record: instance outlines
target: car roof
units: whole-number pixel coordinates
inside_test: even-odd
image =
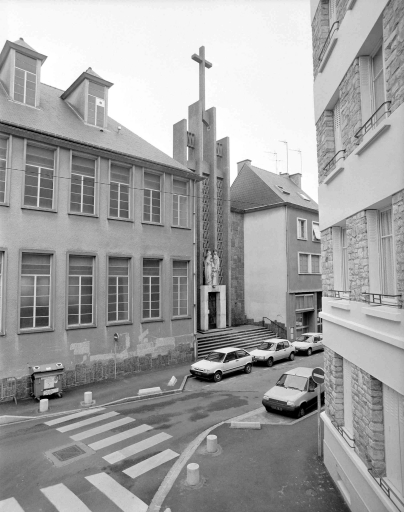
[[[321,335],[322,337],[322,333],[308,332],[307,333],[303,333],[302,335],[309,336]]]
[[[212,350],[212,352],[215,352],[226,353],[237,350],[245,350],[245,349],[237,347],[223,347],[225,348],[220,348]]]
[[[311,376],[314,369],[315,368],[302,367],[299,367],[295,368],[286,372],[285,373],[285,374],[294,375],[305,377],[309,377]]]

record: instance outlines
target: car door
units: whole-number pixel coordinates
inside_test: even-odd
[[[314,404],[317,400],[317,388],[318,384],[314,382],[314,381],[311,376],[309,379],[308,385],[307,398],[307,402],[308,406],[310,406]]]
[[[243,369],[249,361],[249,355],[246,351],[242,350],[237,350],[236,355],[237,368],[239,369]]]
[[[277,360],[283,359],[285,351],[283,342],[278,342],[276,346],[276,349],[274,355],[274,359]]]
[[[285,353],[284,357],[287,358],[289,357],[291,352],[293,351],[293,347],[288,341],[284,341],[284,351]]]
[[[322,340],[322,337],[321,336],[317,336],[317,349],[319,350],[323,350],[324,348]]]
[[[236,366],[237,362],[236,359],[236,352],[229,352],[225,357],[223,365],[223,373],[230,373],[236,370]]]

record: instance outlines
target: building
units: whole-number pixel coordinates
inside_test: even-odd
[[[113,84],[97,75],[91,68],[84,72],[65,91],[40,83],[40,72],[46,58],[21,40],[6,43],[0,55],[0,260],[1,267],[0,354],[0,378],[17,377],[18,395],[23,396],[29,392],[30,384],[27,365],[61,361],[66,369],[64,387],[135,371],[193,360],[195,324],[194,280],[195,250],[194,196],[196,182],[203,179],[108,116],[108,97]]]
[[[321,331],[318,314],[321,309],[321,250],[318,211],[317,204],[301,189],[301,174],[275,174],[253,166],[250,159],[238,163],[238,174],[231,187],[232,256],[232,324],[242,324],[248,321],[259,322],[263,321],[282,336],[292,340],[305,332]]]
[[[402,56],[404,32],[404,2],[397,0],[311,0],[313,47],[315,119],[317,132],[320,226],[322,247],[323,309],[322,313],[325,350],[326,394],[326,411],[322,415],[324,427],[324,462],[353,512],[372,511],[376,512],[404,510],[404,317],[403,302],[404,280],[404,66]]]

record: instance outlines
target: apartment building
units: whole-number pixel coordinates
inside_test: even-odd
[[[404,316],[403,303],[404,281],[404,79],[403,47],[404,29],[404,2],[396,0],[311,0],[315,118],[317,133],[320,227],[322,243],[323,317],[326,382],[326,411],[322,415],[324,427],[324,462],[353,512],[371,511],[375,512],[404,510]]]
[[[68,386],[111,377],[115,374],[132,372],[192,360],[195,328],[193,268],[195,259],[193,208],[194,185],[200,177],[108,116],[108,99],[113,84],[97,75],[90,67],[63,91],[40,82],[41,67],[47,59],[21,39],[15,42],[6,41],[0,58],[0,378],[15,377],[18,383],[18,396],[26,396],[30,389],[27,365],[62,362],[66,369],[64,386]]]

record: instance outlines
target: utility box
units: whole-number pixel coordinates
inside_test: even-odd
[[[32,366],[28,366],[32,381],[32,396],[38,400],[42,397],[57,394],[61,397],[62,395],[62,380],[64,371],[64,367],[62,363],[52,363],[48,364]]]

